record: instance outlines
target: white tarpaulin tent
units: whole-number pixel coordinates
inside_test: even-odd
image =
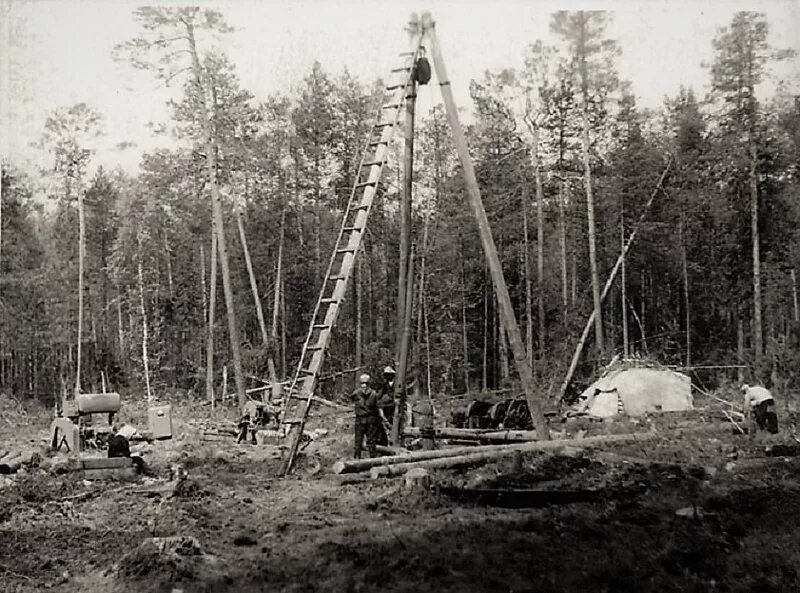
[[[632,416],[639,416],[649,412],[683,411],[692,409],[691,379],[687,376],[667,369],[643,368],[629,368],[607,372],[580,395],[578,412],[586,412],[591,416],[606,418],[622,413]]]

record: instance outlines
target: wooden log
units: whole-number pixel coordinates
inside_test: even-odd
[[[661,434],[653,432],[633,433],[621,435],[606,435],[594,437],[589,437],[579,440],[558,440],[529,442],[517,444],[481,447],[468,449],[466,454],[390,464],[385,463],[387,458],[383,458],[384,464],[375,466],[370,469],[370,474],[373,478],[382,477],[390,477],[400,475],[413,468],[438,469],[473,465],[501,459],[506,456],[513,455],[518,451],[522,453],[542,451],[556,451],[566,449],[570,450],[588,448],[596,445],[617,444],[625,442],[649,440],[656,438]]]
[[[0,464],[0,474],[8,475],[16,472],[23,464],[31,462],[32,452],[22,452],[15,455],[8,455]]]
[[[478,452],[485,450],[495,450],[501,447],[496,445],[490,445],[482,447],[469,446],[449,448],[430,451],[421,451],[411,452],[400,455],[386,457],[363,459],[340,460],[333,464],[333,473],[337,474],[348,473],[355,473],[367,470],[377,466],[409,462],[448,457]]]
[[[467,440],[478,440],[484,434],[497,431],[489,429],[475,429],[447,427],[438,427],[434,429],[434,436],[438,438],[455,438]],[[421,427],[408,427],[403,432],[404,436],[415,438],[422,437]]]

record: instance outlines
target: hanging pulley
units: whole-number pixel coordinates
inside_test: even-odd
[[[423,85],[427,84],[431,78],[431,67],[429,61],[424,56],[417,59],[414,70],[414,79],[418,84]]]

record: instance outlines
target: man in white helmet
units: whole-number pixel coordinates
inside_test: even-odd
[[[771,392],[767,389],[761,386],[750,386],[744,383],[741,388],[744,395],[744,411],[747,416],[752,415],[759,430],[766,430],[774,434],[778,432],[778,426],[777,415],[775,411],[775,401]]]
[[[370,378],[369,374],[362,374],[359,378],[359,386],[351,395],[354,405],[355,416],[354,431],[354,458],[360,459],[364,437],[366,436],[367,448],[370,457],[376,457],[376,447],[379,443],[382,428],[379,407],[379,394],[369,386]]]

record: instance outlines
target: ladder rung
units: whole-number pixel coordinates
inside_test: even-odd
[[[383,104],[382,109],[396,109],[401,107],[403,103],[393,103],[391,104],[384,105]]]
[[[282,424],[298,425],[303,423],[305,421],[302,419],[293,418],[289,418],[287,419],[283,419]]]
[[[390,71],[393,73],[406,72],[410,71],[413,67],[408,66],[406,67],[395,68]]]
[[[345,248],[341,248],[336,250],[336,253],[354,253],[356,250],[353,248],[347,247]]]
[[[330,297],[326,297],[321,299],[320,300],[320,304],[329,304],[334,302],[338,302],[338,299],[337,299]]]
[[[363,227],[359,226],[347,226],[343,227],[343,232],[361,231],[363,231]]]
[[[356,184],[356,189],[369,186],[376,186],[378,182],[365,181],[367,182],[363,182]]]
[[[383,166],[383,164],[387,161],[383,160],[378,160],[380,161],[373,161],[363,162],[362,167],[372,166],[376,165]]]
[[[395,125],[393,121],[388,121],[390,122],[380,122],[376,124],[374,124],[373,128],[381,128],[393,126]]]
[[[370,148],[371,147],[376,147],[382,145],[387,145],[389,141],[381,140],[376,140],[378,141],[373,141],[369,143]]]
[[[315,324],[313,325],[314,329],[327,329],[331,327],[329,324]]]
[[[397,84],[393,85],[389,85],[385,87],[386,91],[391,91],[396,90],[402,88],[403,88],[407,85],[400,84]]]
[[[331,275],[328,279],[332,281],[344,280],[348,277],[342,274],[336,274],[335,275]]]
[[[306,347],[306,349],[307,351],[312,350],[319,350],[323,348],[323,345],[321,344],[313,344],[315,345],[310,345]]]

